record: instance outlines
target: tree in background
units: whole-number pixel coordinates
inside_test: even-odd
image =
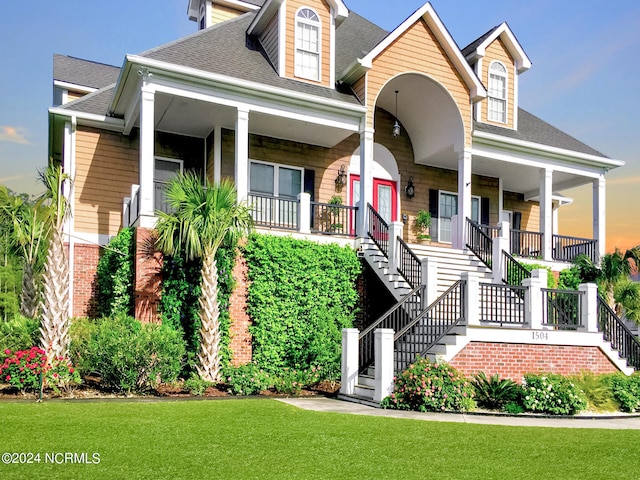
[[[188,260],[202,258],[201,295],[199,299],[201,323],[200,335],[201,339],[197,370],[203,380],[216,382],[220,373],[220,329],[218,293],[218,274],[215,258],[217,250],[222,244],[227,242],[235,244],[239,238],[249,233],[253,223],[249,209],[244,205],[238,204],[235,186],[231,181],[223,180],[219,185],[213,186],[201,180],[193,172],[178,176],[170,182],[166,191],[166,196],[171,213],[157,212],[159,219],[156,229],[158,233],[157,244],[159,249],[166,254],[173,255],[183,252]]]
[[[41,200],[47,204],[47,220],[50,230],[49,241],[44,269],[43,282],[43,293],[41,331],[43,348],[47,353],[49,363],[56,356],[67,356],[69,344],[69,271],[67,253],[64,246],[63,231],[63,226],[69,212],[69,206],[67,198],[63,194],[63,185],[65,181],[70,181],[69,177],[62,173],[61,167],[51,164],[48,168],[40,173],[40,178],[46,190]]]
[[[39,305],[39,298],[38,279],[43,267],[46,242],[49,231],[49,225],[46,221],[46,208],[39,202],[31,203],[25,195],[15,195],[8,188],[0,185],[0,219],[6,231],[5,236],[7,247],[20,257],[23,269],[20,302],[20,314],[30,318],[36,318]]]

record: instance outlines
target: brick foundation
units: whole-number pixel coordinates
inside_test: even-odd
[[[471,342],[451,360],[450,364],[467,376],[483,371],[488,376],[498,374],[503,378],[508,378],[521,384],[524,373],[553,373],[565,375],[578,374],[583,371],[589,371],[598,374],[618,372],[618,370],[598,347],[588,346],[573,346],[476,342]]]
[[[232,355],[231,362],[233,366],[238,366],[251,362],[252,358],[252,338],[249,332],[249,328],[251,324],[251,319],[247,313],[248,271],[247,263],[244,257],[238,252],[232,274],[236,285],[229,299],[230,329],[230,348]]]
[[[100,256],[100,247],[96,245],[84,244],[77,243],[73,245],[74,256],[73,269],[73,304],[72,313],[74,317],[86,317],[95,318],[97,315],[97,267]]]
[[[145,323],[160,323],[160,318],[158,312],[158,305],[160,300],[161,288],[161,273],[163,257],[161,253],[155,248],[155,242],[153,230],[144,228],[136,228],[135,233],[135,260],[134,264],[135,274],[134,294],[135,302],[135,318]]]

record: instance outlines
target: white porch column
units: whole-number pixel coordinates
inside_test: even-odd
[[[341,383],[340,393],[347,395],[351,395],[355,393],[355,388],[357,381],[359,366],[359,329],[342,329],[342,336]]]
[[[422,283],[425,287],[425,303],[422,308],[425,308],[433,303],[437,298],[437,286],[438,266],[436,261],[427,257],[423,257],[421,260],[421,267]]]
[[[154,171],[155,155],[154,151],[155,145],[154,135],[155,125],[155,91],[146,83],[146,76],[141,90],[140,111],[139,184],[140,182],[139,197],[139,226],[152,229],[155,225],[154,210]]]
[[[247,200],[249,191],[249,167],[248,163],[249,149],[249,109],[238,108],[235,129],[235,182],[237,191],[238,203]]]
[[[311,197],[309,193],[301,193],[296,197],[298,198],[300,211],[299,214],[299,232],[303,234],[311,234]]]
[[[593,237],[597,242],[597,246],[599,258],[602,258],[606,251],[606,187],[604,175],[601,175],[599,178],[593,181]]]
[[[588,332],[598,332],[598,289],[596,284],[591,283],[587,284],[579,284],[579,290],[582,294],[580,300],[581,304],[581,327],[583,328]]]
[[[493,238],[492,265],[492,280],[494,284],[502,284],[502,279],[506,277],[504,256],[501,252],[505,251],[510,254],[510,224],[506,221],[497,222],[500,229],[500,236]]]
[[[525,322],[529,325],[529,329],[538,330],[542,329],[543,314],[542,301],[542,293],[541,289],[547,287],[547,271],[542,269],[537,269],[532,271],[532,277],[523,280],[521,285],[528,287],[525,296]]]
[[[214,185],[219,185],[221,180],[221,172],[222,150],[222,130],[220,126],[216,126],[214,129],[214,137],[213,146],[214,162],[213,177]]]
[[[373,205],[373,165],[374,161],[373,157],[374,143],[374,129],[370,128],[365,128],[360,134],[360,198],[358,214],[358,225],[357,232],[358,236],[362,238],[367,236],[368,224],[368,219],[367,204]]]
[[[466,219],[471,217],[471,182],[472,156],[470,151],[465,149],[459,158],[458,165],[458,203],[457,226],[456,236],[452,238],[453,248],[463,249],[465,247],[466,229]]]
[[[468,325],[480,325],[480,301],[482,301],[479,292],[480,286],[479,277],[473,272],[463,272],[461,279],[466,282],[465,295],[466,296],[465,300],[464,311],[466,323]]]
[[[375,388],[373,402],[380,402],[393,393],[394,385],[393,376],[394,378],[394,331],[391,329],[377,329],[374,331],[375,365]]]
[[[551,261],[552,257],[553,216],[552,197],[552,185],[553,171],[549,169],[540,170],[540,230],[543,234],[542,247],[542,255],[544,260]]]

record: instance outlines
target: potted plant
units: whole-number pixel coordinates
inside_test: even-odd
[[[415,225],[417,232],[417,238],[420,243],[430,243],[431,237],[429,233],[432,222],[431,213],[425,210],[420,210],[417,214],[415,218]]]

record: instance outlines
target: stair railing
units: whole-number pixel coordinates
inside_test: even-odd
[[[374,331],[379,328],[383,328],[392,329],[396,332],[404,329],[405,326],[415,321],[424,310],[423,300],[425,287],[421,285],[410,292],[400,301],[392,307],[359,334],[359,365],[362,372],[374,363]]]
[[[398,235],[397,240],[399,246],[398,255],[398,271],[407,282],[411,288],[415,288],[422,283],[422,264],[420,260],[405,242]]]
[[[394,365],[395,372],[401,372],[419,356],[423,356],[455,327],[466,323],[465,314],[465,297],[466,283],[463,279],[453,285],[440,297],[435,301],[416,318],[401,329],[397,330],[394,339],[395,360]]]
[[[466,246],[491,270],[492,255],[493,253],[493,238],[487,234],[481,225],[466,217],[467,224],[466,235]]]
[[[510,254],[503,250],[502,254],[503,254],[504,263],[503,282],[508,285],[521,285],[523,280],[527,278],[531,278],[531,272],[528,270]]]
[[[600,331],[602,331],[605,340],[610,343],[612,348],[618,351],[620,356],[626,360],[627,364],[637,370],[640,370],[640,341],[601,297],[598,295],[598,323]]]
[[[387,259],[389,258],[389,226],[376,210],[368,203],[368,235],[373,241]]]

